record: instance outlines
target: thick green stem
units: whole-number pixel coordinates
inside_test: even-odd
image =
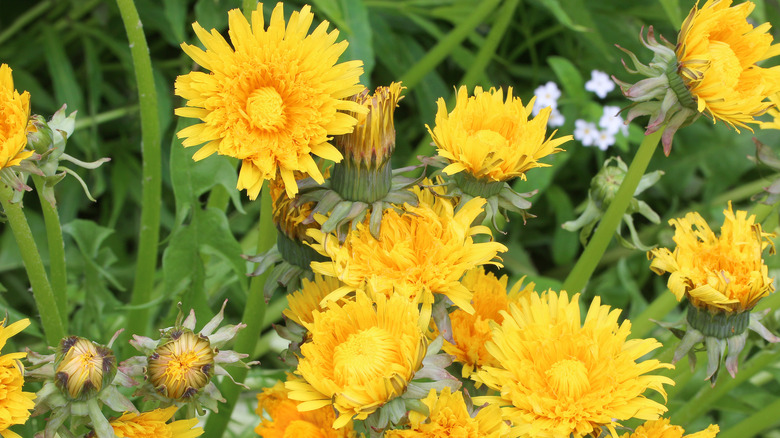
[[[56,206],[47,200],[45,194],[44,190],[52,190],[52,188],[46,188],[43,177],[36,175],[32,175],[43,213],[47,236],[49,255],[49,260],[51,280],[51,285],[56,303],[63,316],[62,320],[64,328],[67,332],[68,317],[69,310],[66,293],[67,287],[67,276],[64,244],[61,224]]]
[[[780,398],[777,398],[775,401],[749,417],[743,420],[734,426],[718,434],[718,438],[738,438],[758,436],[759,433],[773,426],[780,424],[780,419],[777,414],[780,412]]]
[[[265,317],[266,305],[263,294],[264,282],[272,270],[268,269],[264,274],[252,278],[247,303],[241,320],[247,326],[238,333],[233,349],[238,352],[252,355],[255,351],[255,347],[260,337]],[[241,390],[238,385],[229,384],[220,389],[227,403],[219,408],[219,413],[211,414],[206,423],[204,436],[213,437],[221,437],[226,429]],[[267,182],[261,192],[261,203],[258,242],[257,247],[258,254],[264,252],[272,247],[276,239],[276,229],[272,219],[273,212],[271,199]],[[235,381],[239,383],[243,382],[246,377],[248,369],[238,368],[231,374]],[[250,360],[256,359],[250,356]]]
[[[599,224],[593,236],[572,270],[564,282],[562,289],[572,293],[580,292],[584,288],[594,271],[610,242],[632,198],[641,178],[644,174],[663,133],[663,127],[656,132],[645,137],[638,150],[618,191]]]
[[[722,397],[727,394],[733,389],[759,372],[765,370],[768,365],[780,359],[780,349],[773,350],[768,348],[757,354],[746,363],[743,369],[739,371],[735,378],[722,378],[714,388],[707,385],[703,387],[697,394],[684,405],[674,411],[671,417],[671,424],[686,425],[703,414]],[[752,436],[748,434],[743,436]]]
[[[142,192],[141,223],[134,284],[130,302],[133,307],[128,314],[128,325],[126,333],[144,335],[150,325],[150,308],[142,305],[149,302],[154,285],[154,279],[157,265],[160,221],[161,178],[161,150],[157,98],[149,50],[138,13],[133,0],[116,0],[118,5],[130,44],[138,90],[141,115],[142,141]]]
[[[0,201],[15,239],[20,250],[22,258],[32,289],[38,312],[40,316],[48,345],[57,345],[60,340],[66,336],[65,326],[36,244],[20,203],[12,203],[13,190],[5,184],[0,184]]]

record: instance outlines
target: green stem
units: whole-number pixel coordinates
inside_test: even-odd
[[[639,148],[617,193],[600,222],[593,236],[580,257],[564,282],[562,289],[572,293],[580,292],[584,288],[594,271],[610,242],[632,198],[641,178],[645,172],[662,135],[663,127],[656,132],[645,137]]]
[[[114,109],[91,116],[79,117],[75,123],[75,130],[77,130],[97,125],[118,119],[134,113],[139,109],[137,105],[133,105],[127,107]]]
[[[57,345],[60,340],[66,336],[65,324],[59,311],[58,304],[50,284],[41,258],[28,223],[20,203],[12,203],[13,190],[5,184],[0,184],[0,202],[20,251],[22,258],[32,289],[38,312],[40,315],[47,343],[52,346]]]
[[[766,369],[768,365],[776,361],[780,358],[780,349],[771,350],[767,348],[757,354],[745,364],[744,368],[739,371],[735,378],[722,379],[714,388],[707,385],[701,388],[696,395],[685,404],[674,412],[671,417],[671,423],[684,426],[690,423],[708,410],[722,397],[727,394],[733,389],[759,372]],[[748,434],[742,436],[752,436]]]
[[[122,17],[130,45],[138,90],[141,115],[142,141],[142,192],[141,223],[134,284],[131,297],[131,305],[136,306],[129,311],[127,333],[132,334],[145,335],[150,324],[150,307],[140,306],[147,303],[151,297],[158,258],[161,194],[161,156],[160,133],[156,92],[149,50],[138,13],[133,0],[116,0]]]
[[[773,426],[780,424],[780,419],[777,414],[780,410],[780,398],[777,398],[775,401],[749,417],[743,420],[734,426],[718,434],[718,438],[737,438],[758,436],[759,433]]]
[[[422,58],[414,65],[402,76],[401,81],[410,91],[413,88],[431,71],[451,53],[462,41],[466,39],[483,20],[495,9],[500,0],[484,0],[478,4],[468,17],[467,17],[443,38]]]
[[[65,254],[63,237],[61,224],[56,206],[47,200],[45,195],[45,191],[50,191],[53,200],[53,189],[45,187],[45,183],[43,178],[37,175],[32,175],[43,213],[47,236],[49,255],[49,260],[51,280],[51,284],[57,306],[63,312],[63,324],[66,331],[68,323],[67,316],[69,312],[66,293],[67,287],[67,275]]]
[[[263,294],[263,288],[266,279],[272,270],[268,269],[264,274],[252,278],[247,303],[241,320],[247,326],[237,334],[234,350],[240,353],[253,354],[264,324],[266,305]],[[221,389],[226,402],[224,406],[220,406],[219,413],[211,414],[206,422],[204,436],[213,437],[220,437],[226,429],[241,390],[240,386],[231,384]],[[257,249],[258,253],[264,252],[271,248],[275,242],[276,236],[276,230],[272,220],[272,204],[267,182],[261,192],[261,205]],[[246,377],[248,369],[239,368],[232,372],[233,379],[240,384]],[[254,356],[248,359],[253,360]]]

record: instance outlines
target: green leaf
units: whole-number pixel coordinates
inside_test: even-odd
[[[553,259],[557,265],[564,265],[572,262],[579,248],[578,234],[556,227],[553,233],[553,242],[552,253]],[[548,198],[549,203],[553,207],[555,216],[555,223],[560,224],[570,220],[575,217],[572,203],[567,194],[557,185],[551,185],[545,192]]]
[[[575,23],[561,4],[559,0],[536,0],[536,2],[540,4],[556,17],[558,21],[565,26],[573,30],[580,32],[584,32],[588,30],[586,26],[579,25]],[[578,17],[580,20],[582,17]]]
[[[246,288],[245,274],[247,266],[241,257],[242,249],[230,230],[228,222],[224,212],[214,208],[204,210],[196,209],[191,223],[178,228],[171,237],[169,244],[163,254],[163,289],[166,294],[174,295],[179,293],[187,287],[200,293],[204,290],[204,259],[206,254],[216,254],[229,263],[235,276],[240,279],[242,288]]]
[[[113,229],[101,226],[91,220],[76,219],[62,226],[63,232],[69,235],[73,238],[82,254],[86,263],[94,268],[103,277],[110,282],[113,287],[124,292],[125,287],[106,269],[116,258],[109,248],[103,248],[103,244],[108,237],[114,233]],[[99,260],[102,264],[97,264]]]

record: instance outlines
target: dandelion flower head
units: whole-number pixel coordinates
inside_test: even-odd
[[[27,143],[27,129],[30,116],[30,96],[28,92],[19,93],[14,87],[11,68],[6,64],[1,64],[0,69],[0,169],[18,165],[22,160],[31,156],[33,152],[24,150]]]
[[[464,401],[463,394],[459,391],[452,393],[449,387],[445,387],[438,396],[433,388],[421,402],[429,409],[429,416],[413,410],[409,414],[411,428],[407,430],[390,430],[385,432],[385,438],[443,438],[447,437],[496,438],[502,437],[507,431],[508,427],[501,417],[501,412],[499,407],[495,405],[489,405],[483,408],[473,417],[469,412]]]
[[[328,22],[324,21],[309,34],[313,16],[308,5],[292,13],[288,24],[284,20],[283,3],[279,2],[273,10],[269,25],[265,28],[262,3],[252,12],[251,25],[237,8],[229,12],[229,35],[232,46],[215,30],[209,32],[196,23],[192,26],[206,50],[184,43],[181,48],[196,62],[211,73],[196,71],[178,77],[175,84],[175,93],[187,100],[186,107],[176,109],[177,116],[198,119],[202,122],[182,129],[177,134],[185,147],[205,144],[193,157],[197,161],[215,153],[242,159],[238,188],[247,190],[250,199],[256,198],[264,181],[280,175],[290,198],[298,191],[293,171],[300,170],[322,184],[323,177],[311,154],[338,162],[343,157],[329,141],[333,136],[352,132],[356,119],[342,111],[365,111],[357,103],[345,99],[361,91],[364,87],[358,83],[362,69],[360,60],[338,63],[338,58],[347,48],[347,41],[336,43],[338,31],[327,32]]]
[[[721,120],[733,127],[747,127],[746,123],[757,123],[754,118],[775,105],[767,99],[780,91],[780,66],[766,68],[760,67],[756,63],[780,54],[780,45],[773,44],[773,37],[769,32],[770,22],[754,27],[747,19],[756,5],[749,1],[733,6],[731,0],[709,0],[700,8],[695,5],[681,27],[675,52],[678,63],[678,72],[693,98],[699,113],[709,114],[714,121]]]
[[[356,436],[350,424],[340,429],[334,429],[332,425],[335,419],[335,414],[332,406],[325,406],[319,409],[301,412],[297,408],[300,402],[288,398],[289,391],[285,388],[285,382],[277,382],[273,387],[267,388],[257,395],[258,405],[256,412],[261,418],[261,422],[255,429],[255,433],[265,438],[309,437],[314,438],[350,438]],[[288,380],[296,378],[288,375]]]
[[[22,391],[24,380],[24,369],[19,359],[26,357],[26,353],[20,352],[0,355],[0,393],[2,397],[0,401],[0,435],[4,438],[21,438],[8,428],[14,425],[24,424],[30,416],[30,412],[35,406],[35,394]],[[0,351],[4,346],[9,338],[20,332],[30,324],[29,319],[23,319],[7,326],[5,318],[0,324]]]
[[[555,132],[546,138],[547,125],[552,107],[541,109],[536,117],[529,119],[534,107],[535,98],[525,107],[520,98],[513,97],[511,86],[507,91],[505,100],[503,89],[492,89],[486,92],[480,87],[475,87],[474,96],[469,96],[466,86],[457,89],[456,107],[449,113],[443,98],[439,99],[434,129],[427,127],[438,149],[438,154],[451,163],[442,171],[450,176],[464,171],[476,179],[492,181],[504,181],[517,177],[525,179],[525,173],[532,168],[550,166],[539,161],[546,156],[562,151],[558,146],[573,138],[569,136],[552,139]]]
[[[653,260],[650,267],[656,274],[671,273],[667,285],[680,301],[685,295],[696,308],[707,308],[714,312],[741,312],[752,309],[760,299],[774,291],[772,279],[768,277],[768,269],[762,258],[762,251],[768,247],[775,251],[771,239],[775,235],[763,232],[760,224],[755,223],[755,215],[748,216],[746,211],[732,211],[731,203],[724,212],[725,219],[719,236],[715,235],[705,220],[696,212],[688,213],[685,217],[668,221],[675,227],[674,241],[677,245],[673,252],[665,248],[651,250],[647,255]]]
[[[629,339],[630,321],[618,322],[620,310],[601,305],[598,295],[593,301],[582,323],[577,293],[570,300],[566,292],[557,293],[550,291],[541,295],[534,293],[521,299],[518,305],[511,304],[501,325],[494,328],[492,341],[486,347],[500,365],[495,367],[487,366],[478,371],[475,379],[501,394],[475,398],[476,404],[495,403],[502,406],[503,417],[513,423],[509,437],[536,436],[559,438],[598,436],[603,429],[615,435],[617,422],[634,418],[649,420],[658,418],[666,409],[663,405],[644,396],[645,390],[652,389],[666,396],[662,384],[674,384],[669,378],[648,373],[657,369],[673,367],[653,359],[637,362],[640,358],[662,345],[654,339]]]
[[[304,412],[331,406],[339,412],[332,428],[339,429],[349,424],[352,418],[363,420],[391,400],[403,394],[417,371],[422,367],[422,362],[427,350],[427,341],[419,325],[420,314],[416,305],[399,295],[394,295],[388,299],[379,294],[373,302],[363,291],[358,291],[355,300],[314,314],[313,323],[305,325],[311,334],[311,340],[301,345],[301,355],[296,372],[304,381],[287,380],[286,384],[290,399],[302,401],[297,410]]]

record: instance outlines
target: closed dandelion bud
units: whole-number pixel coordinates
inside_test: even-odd
[[[44,117],[39,115],[33,115],[30,120],[27,130],[27,140],[28,146],[32,147],[34,151],[40,154],[46,153],[49,149],[52,143],[52,130],[45,121]]]
[[[627,172],[627,168],[625,166],[604,166],[592,180],[589,193],[596,206],[603,211],[611,204]]]
[[[112,381],[117,371],[117,362],[112,350],[89,340],[76,336],[72,336],[62,340],[59,344],[55,358],[55,384],[69,400],[82,401],[93,397]]]
[[[612,157],[604,161],[602,168],[592,180],[585,209],[577,219],[562,224],[562,228],[569,231],[581,230],[580,235],[580,240],[584,247],[587,243],[588,239],[592,231],[600,220],[615,197],[628,171],[626,164],[618,157]],[[655,171],[642,176],[626,211],[616,232],[616,238],[626,248],[648,250],[652,248],[646,246],[640,241],[633,223],[632,213],[639,213],[652,223],[660,223],[660,217],[650,207],[647,203],[636,198],[642,192],[656,183],[664,173],[661,171]],[[621,233],[623,223],[629,229],[630,240],[623,238]]]
[[[162,338],[160,346],[148,357],[147,377],[158,393],[170,399],[185,401],[197,395],[210,381],[214,373],[214,362],[215,352],[206,336],[198,335],[187,329],[173,328]]]

